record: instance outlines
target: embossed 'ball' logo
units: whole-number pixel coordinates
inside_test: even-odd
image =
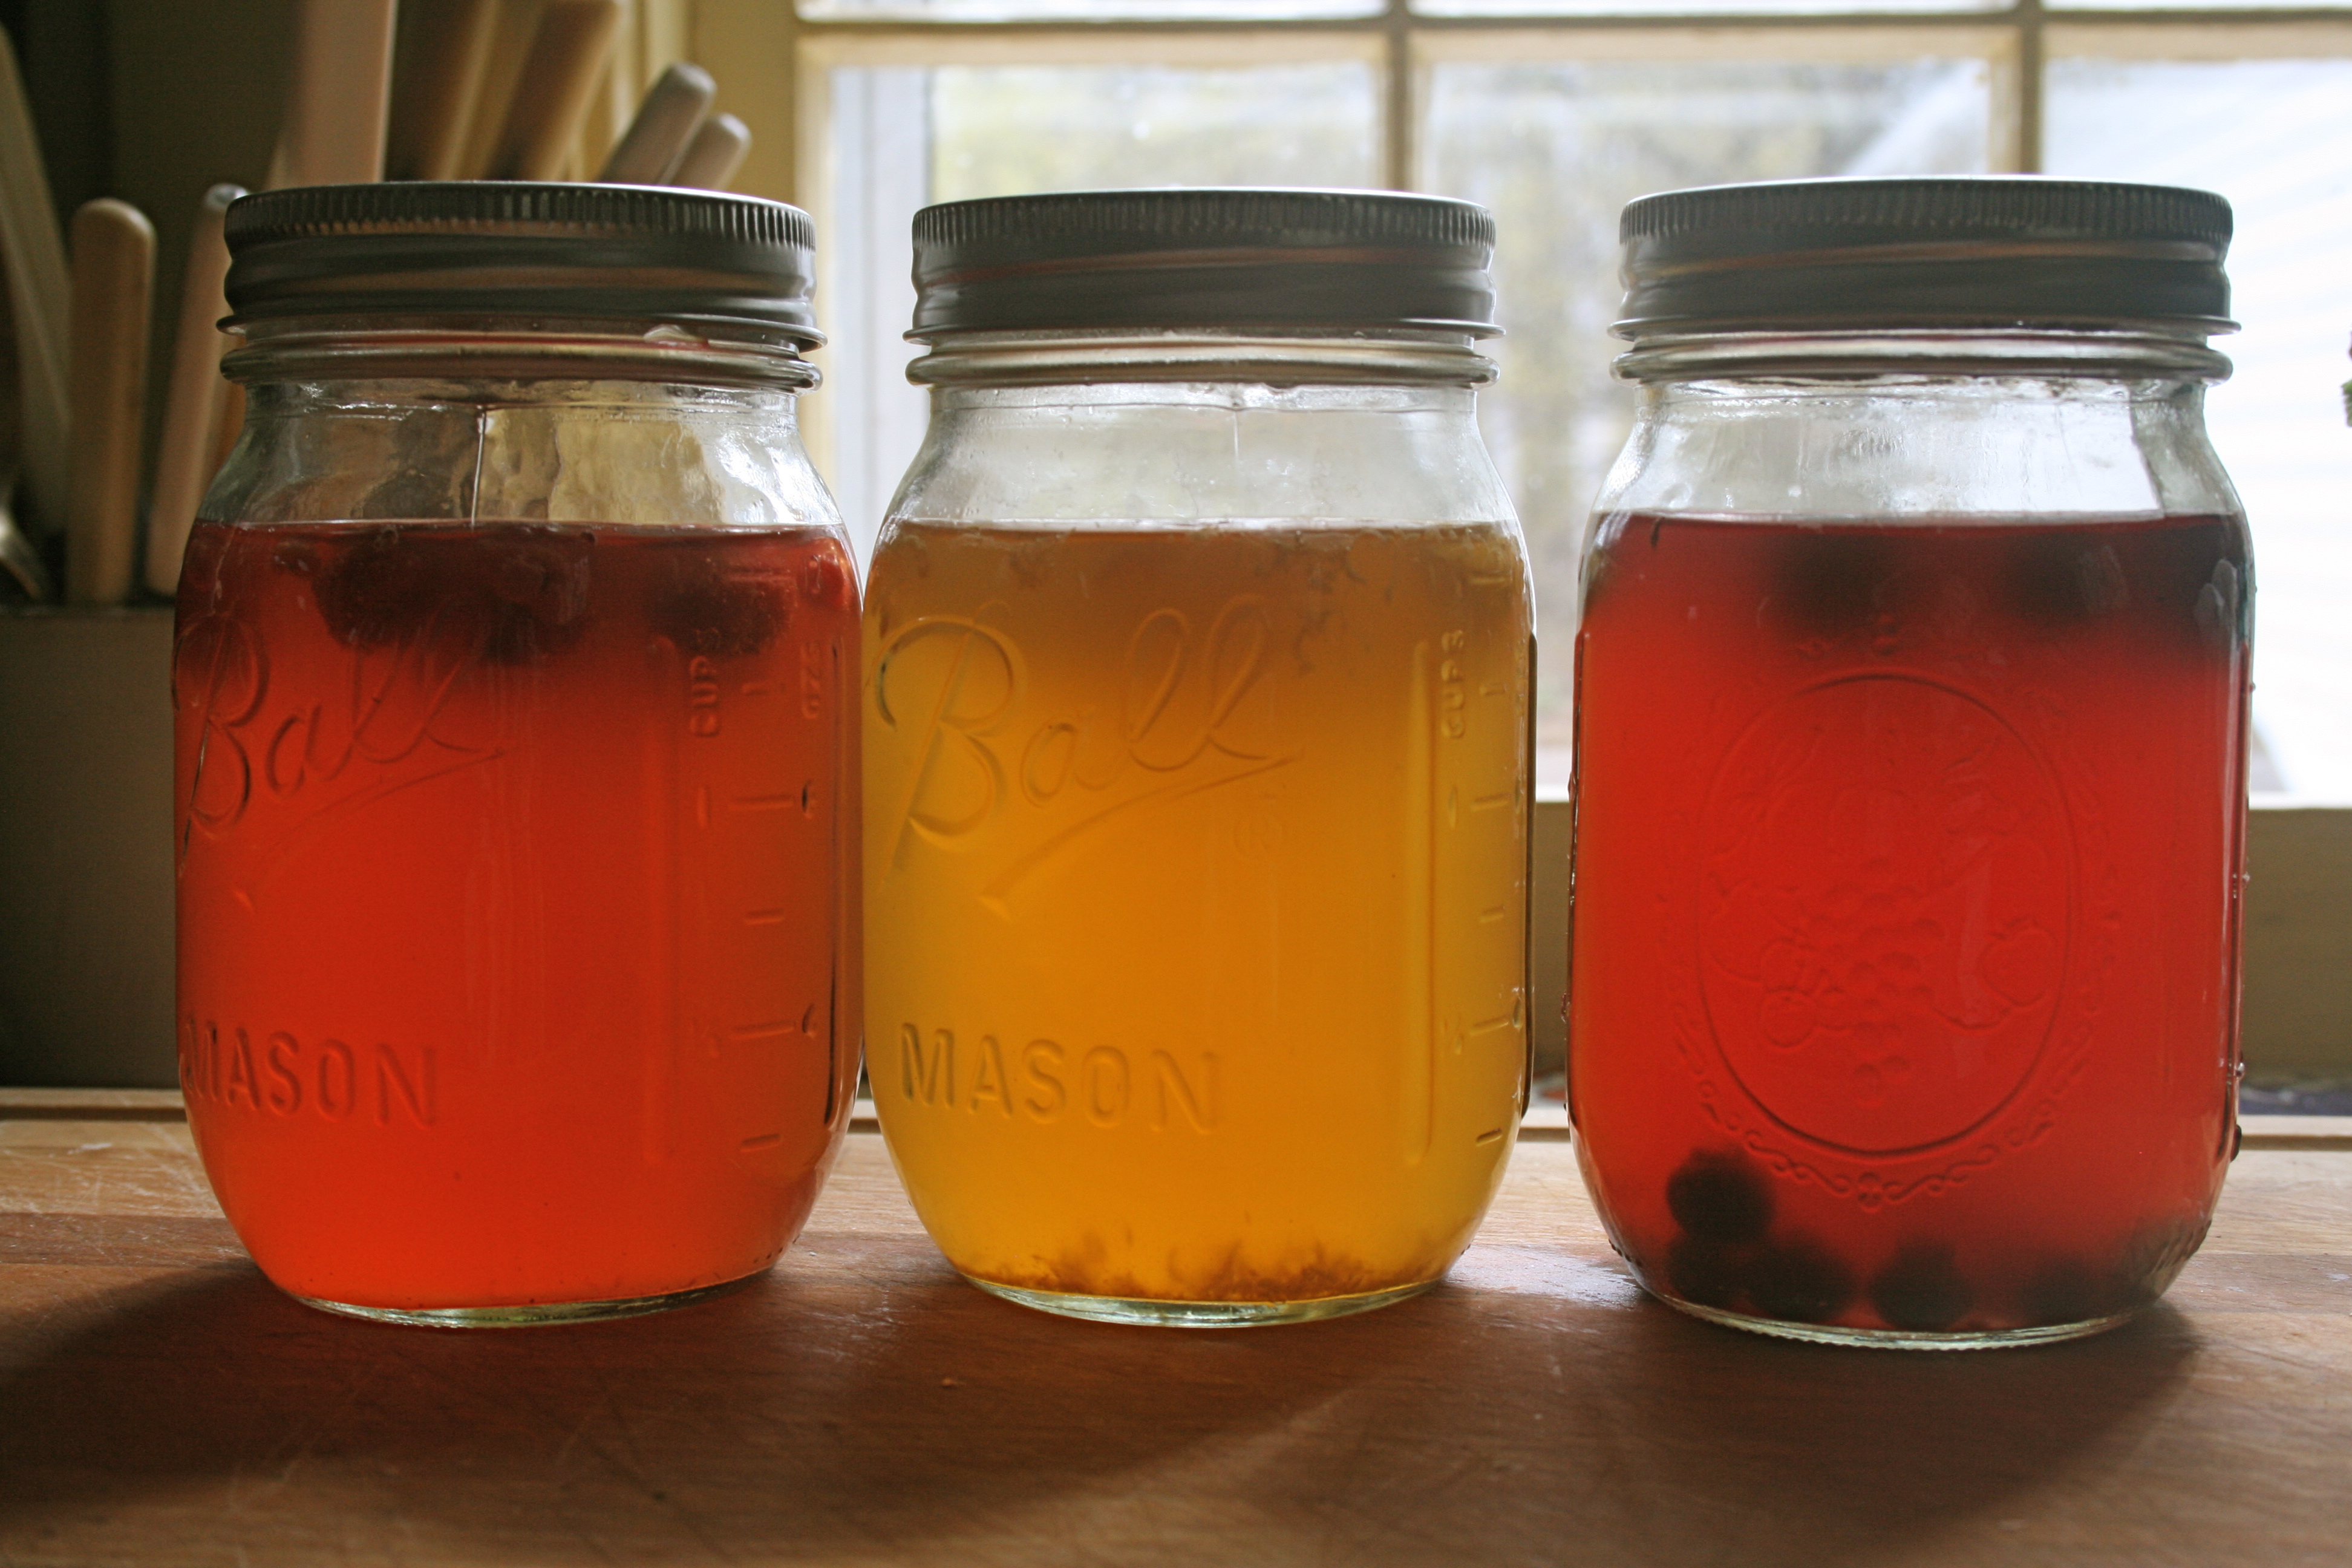
[[[2074,900],[2072,827],[2053,773],[2014,728],[1974,697],[1927,679],[1891,675],[1849,678],[1804,690],[1765,711],[1728,751],[1710,787],[1703,826],[1698,964],[1709,1021],[1727,1068],[1765,1111],[1793,1131],[1852,1152],[1876,1155],[1927,1149],[1962,1136],[1999,1110],[2031,1078],[2052,1031],[2065,973]]]

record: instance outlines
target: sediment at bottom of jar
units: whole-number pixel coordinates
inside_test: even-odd
[[[1088,1295],[1041,1290],[997,1283],[966,1274],[971,1284],[1003,1300],[1047,1312],[1095,1321],[1145,1326],[1196,1328],[1238,1328],[1312,1321],[1376,1310],[1423,1293],[1436,1282],[1436,1278],[1374,1291],[1290,1301],[1192,1300]]]
[[[289,1292],[297,1301],[323,1311],[378,1322],[407,1326],[455,1329],[521,1328],[605,1321],[665,1311],[735,1291],[766,1272],[771,1264],[730,1280],[666,1293],[614,1300],[438,1308],[397,1308],[339,1302]]]
[[[950,1237],[941,1243],[947,1260],[964,1278],[996,1292],[1019,1291],[1026,1298],[1179,1303],[1251,1310],[1262,1304],[1278,1307],[1330,1300],[1387,1299],[1394,1292],[1418,1290],[1442,1277],[1470,1242],[1476,1215],[1452,1235],[1418,1235],[1411,1244],[1362,1248],[1341,1243],[1249,1244],[1230,1240],[1217,1247],[1202,1238],[1136,1238],[1116,1250],[1091,1231],[1055,1247],[1034,1246],[1022,1255],[1004,1246],[986,1248],[959,1245],[962,1237]]]

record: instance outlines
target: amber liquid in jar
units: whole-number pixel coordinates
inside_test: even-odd
[[[1333,525],[1083,530],[936,525],[897,523],[877,552],[866,608],[866,725],[869,1075],[892,1152],[923,1222],[957,1268],[980,1283],[1090,1316],[1081,1299],[1203,1305],[1164,1321],[1250,1321],[1345,1310],[1433,1281],[1466,1244],[1496,1186],[1519,1113],[1525,1056],[1526,807],[1530,623],[1523,556],[1506,528]]]
[[[2232,1148],[2250,589],[2243,523],[2210,517],[2024,523],[1806,524],[1635,515],[1609,521],[1596,542],[1579,647],[1577,853],[1570,1005],[1570,1096],[1584,1169],[1618,1247],[1653,1290],[1691,1307],[1780,1325],[1941,1336],[2074,1332],[2154,1300],[2200,1240]]]
[[[742,1279],[770,1265],[806,1217],[845,1116],[857,1048],[854,1003],[854,740],[842,702],[856,638],[855,578],[837,542],[814,531],[362,523],[197,527],[182,581],[174,667],[181,1069],[192,1125],[217,1195],[258,1263],[283,1289],[320,1304],[395,1314],[657,1300]]]

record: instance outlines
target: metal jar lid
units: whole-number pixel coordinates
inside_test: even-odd
[[[1478,336],[1494,335],[1493,216],[1475,204],[1441,197],[1354,190],[1173,188],[1008,196],[925,207],[914,218],[914,280],[919,296],[910,338],[956,331],[1220,330],[1263,333],[1433,329]]]
[[[806,213],[778,202],[696,190],[594,184],[455,182],[370,184],[286,189],[245,196],[227,209],[224,234],[233,258],[225,289],[236,322],[320,316],[406,316],[622,320],[752,331],[812,347],[823,342],[812,311],[814,227]]]
[[[2169,187],[2016,176],[1816,180],[1698,188],[1641,197],[1625,207],[1621,225],[1626,298],[1614,331],[1622,337],[1727,331],[2012,327],[2108,330],[2157,325],[2215,331],[2233,331],[2224,260],[2233,223],[2228,202],[2212,193]]]

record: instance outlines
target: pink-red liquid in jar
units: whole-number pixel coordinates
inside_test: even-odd
[[[1994,1334],[2105,1321],[2155,1299],[2201,1238],[2232,1146],[2250,583],[2243,523],[2212,516],[2060,523],[1810,524],[1635,515],[1609,520],[1595,543],[1579,643],[1577,809],[1570,1016],[1570,1099],[1586,1175],[1617,1245],[1651,1289],[1696,1307],[1771,1322],[1920,1334]]]
[[[192,1126],[220,1202],[263,1270],[299,1297],[395,1311],[614,1301],[669,1295],[740,1279],[771,1264],[805,1218],[843,1124],[856,1063],[854,734],[842,695],[856,668],[856,582],[838,542],[817,531],[365,523],[197,528],[185,561],[174,662],[180,1060]]]

